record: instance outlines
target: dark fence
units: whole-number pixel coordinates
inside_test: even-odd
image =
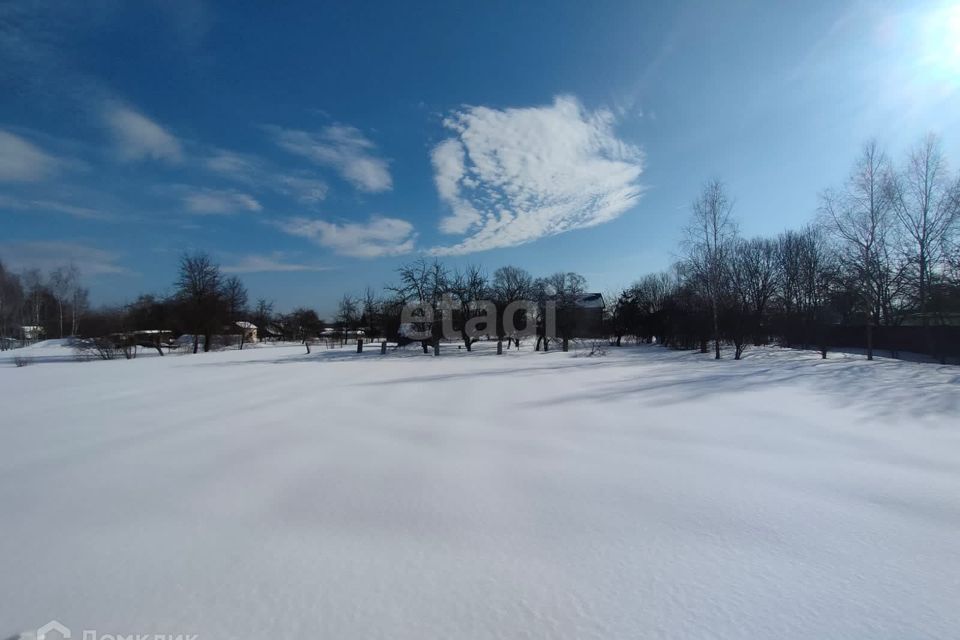
[[[902,352],[911,352],[929,355],[937,359],[960,357],[960,326],[933,326],[926,328],[919,326],[874,326],[873,331],[873,347],[875,351]],[[867,349],[866,326],[856,326],[826,325],[817,328],[817,333],[822,333],[823,341],[830,348],[852,348]],[[816,347],[819,341],[815,337],[811,346]],[[802,341],[795,339],[794,345]]]

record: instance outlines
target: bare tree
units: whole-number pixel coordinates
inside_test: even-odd
[[[539,349],[540,339],[544,339],[544,349],[547,350],[550,330],[549,323],[551,311],[551,305],[555,313],[556,329],[559,334],[563,351],[569,351],[569,341],[575,328],[575,312],[586,290],[586,280],[582,275],[572,272],[558,272],[537,280],[534,286],[539,293],[537,295],[541,318],[537,345]]]
[[[364,292],[363,297],[360,303],[361,307],[361,322],[365,329],[370,329],[370,339],[383,336],[384,328],[382,325],[382,314],[383,304],[374,289],[370,286],[366,286]]]
[[[57,304],[59,324],[59,337],[64,338],[64,307],[69,306],[74,290],[78,286],[79,276],[79,271],[75,265],[59,267],[51,272],[49,276],[49,286],[52,293]]]
[[[639,305],[633,287],[628,287],[618,292],[609,294],[610,298],[616,301],[608,309],[607,324],[615,338],[615,345],[619,348],[622,344],[622,338],[631,333],[638,334]]]
[[[929,327],[928,306],[930,297],[929,290],[933,266],[938,263],[943,255],[947,239],[960,218],[960,204],[957,197],[957,185],[949,178],[947,164],[942,152],[940,140],[932,134],[924,139],[909,155],[904,167],[892,177],[889,184],[892,207],[905,233],[905,252],[915,280],[915,301],[924,330],[928,351],[932,352],[933,345]]]
[[[438,260],[428,261],[422,258],[400,266],[397,270],[400,280],[398,285],[387,287],[390,291],[394,292],[402,303],[416,303],[432,314],[431,321],[418,323],[418,332],[429,333],[430,338],[420,340],[424,353],[428,352],[429,344],[433,345],[434,355],[439,357],[440,351],[439,347],[444,313],[449,312],[444,299],[449,290],[450,275],[446,267]]]
[[[519,348],[519,337],[508,332],[507,320],[511,328],[517,326],[515,315],[522,314],[525,326],[529,323],[535,323],[535,318],[527,316],[527,310],[518,310],[514,313],[515,304],[533,297],[533,286],[534,280],[530,273],[521,268],[509,265],[497,269],[493,275],[491,286],[491,292],[496,309],[497,320],[496,331],[498,339],[498,353],[502,353],[502,342],[505,337],[508,341],[508,349],[512,340]],[[504,317],[508,310],[512,310],[510,319]]]
[[[27,320],[26,324],[37,326],[41,325],[41,315],[43,311],[43,306],[44,294],[46,287],[43,276],[38,269],[30,269],[23,272],[22,280],[26,295],[27,303],[25,308]]]
[[[231,326],[231,330],[239,330],[239,340],[238,349],[242,350],[246,341],[246,337],[249,327],[236,324],[242,322],[246,323],[245,316],[247,312],[248,293],[246,288],[238,276],[231,276],[223,282],[221,294],[225,303],[227,319]]]
[[[755,238],[737,243],[733,262],[739,279],[737,283],[742,289],[747,311],[750,315],[749,328],[753,335],[754,344],[760,345],[764,339],[761,335],[770,303],[774,296],[778,282],[777,257],[777,242],[764,238]]]
[[[71,320],[71,335],[79,335],[80,331],[80,321],[82,317],[89,309],[89,291],[86,287],[75,286],[72,292],[70,304]]]
[[[311,341],[319,336],[321,331],[323,330],[324,322],[313,309],[299,307],[291,312],[284,321],[285,332],[289,338],[303,342],[309,354],[309,346]]]
[[[749,270],[750,262],[746,247],[744,242],[737,242],[734,247],[727,269],[728,283],[724,290],[724,295],[721,305],[721,325],[726,336],[734,343],[734,360],[740,360],[747,343],[747,339],[751,330],[752,309],[751,296],[752,284]]]
[[[723,183],[718,180],[713,180],[704,186],[700,195],[692,205],[692,219],[685,231],[685,247],[687,251],[687,260],[697,280],[704,289],[705,296],[709,301],[711,309],[715,358],[720,359],[721,355],[720,344],[719,307],[729,263],[732,244],[737,235],[737,227],[732,215],[732,202]]]
[[[821,195],[821,216],[839,243],[841,259],[857,280],[864,307],[866,326],[867,358],[873,360],[873,326],[880,316],[885,283],[886,245],[891,225],[891,202],[889,184],[889,169],[886,156],[874,140],[866,144],[843,190],[829,190]]]
[[[451,279],[449,288],[455,299],[458,309],[461,337],[467,351],[471,351],[475,337],[469,334],[469,321],[486,310],[480,308],[479,304],[487,298],[489,288],[486,275],[481,267],[477,265],[469,265],[464,271],[456,270]]]
[[[356,328],[360,317],[360,303],[351,294],[344,294],[338,304],[338,309],[336,317],[336,322],[340,325],[341,341],[341,345],[345,344],[348,331],[352,328]]]
[[[0,350],[5,350],[11,346],[9,342],[12,338],[12,331],[24,305],[24,294],[20,279],[16,274],[7,270],[0,260]]]
[[[676,279],[670,272],[661,272],[654,274],[648,274],[642,278],[631,287],[631,291],[635,299],[638,313],[634,334],[651,344],[655,338],[660,342],[663,337],[662,313],[667,298],[676,286]]]
[[[252,313],[253,322],[257,325],[260,330],[266,329],[273,321],[274,310],[273,303],[261,298],[257,300],[256,304]]]
[[[214,328],[221,324],[221,319],[224,312],[222,294],[222,279],[219,266],[215,264],[207,254],[201,253],[185,254],[181,257],[178,278],[176,282],[178,297],[183,305],[185,320],[193,335],[193,354],[198,352],[199,335],[204,335],[204,351],[209,352]]]

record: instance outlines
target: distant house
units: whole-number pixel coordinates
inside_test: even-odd
[[[115,334],[143,346],[154,346],[170,344],[173,340],[173,333],[171,330],[157,329],[141,329],[119,334]]]
[[[238,321],[234,323],[238,330],[238,333],[243,333],[243,343],[258,343],[258,327],[252,323],[245,321]]]
[[[23,325],[21,328],[21,336],[23,341],[35,341],[43,339],[45,332],[43,326],[29,325]]]
[[[929,326],[960,326],[960,313],[952,312],[929,312],[925,314],[915,313],[906,316],[902,322],[902,326],[922,326],[924,323],[924,318]]]
[[[116,348],[122,348],[133,345],[157,349],[162,354],[162,347],[170,348],[176,345],[173,336],[173,332],[169,330],[157,329],[142,329],[133,331],[114,333],[106,336],[113,344]]]
[[[581,296],[572,310],[570,321],[572,328],[571,335],[578,338],[601,338],[606,337],[603,320],[605,306],[605,302],[601,293],[588,293]]]
[[[283,330],[279,327],[273,324],[269,324],[262,327],[257,328],[258,340],[278,340],[283,338]]]

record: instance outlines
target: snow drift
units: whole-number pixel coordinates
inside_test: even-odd
[[[4,408],[0,428],[0,638],[58,619],[73,630],[94,629],[101,634],[182,633],[208,638],[321,637],[344,638],[948,638],[960,627],[960,436],[960,369],[945,367],[756,349],[742,363],[644,347],[613,349],[599,359],[511,350],[498,358],[483,343],[475,353],[450,351],[438,359],[411,351],[355,354],[351,350],[272,348],[114,362],[48,362],[20,369],[0,363]]]

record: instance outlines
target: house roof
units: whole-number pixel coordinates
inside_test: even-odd
[[[247,321],[238,321],[234,323],[238,327],[248,330],[257,329],[256,325]]]
[[[596,292],[594,293],[586,293],[579,298],[577,302],[577,306],[585,308],[603,308],[605,305],[602,294]]]

